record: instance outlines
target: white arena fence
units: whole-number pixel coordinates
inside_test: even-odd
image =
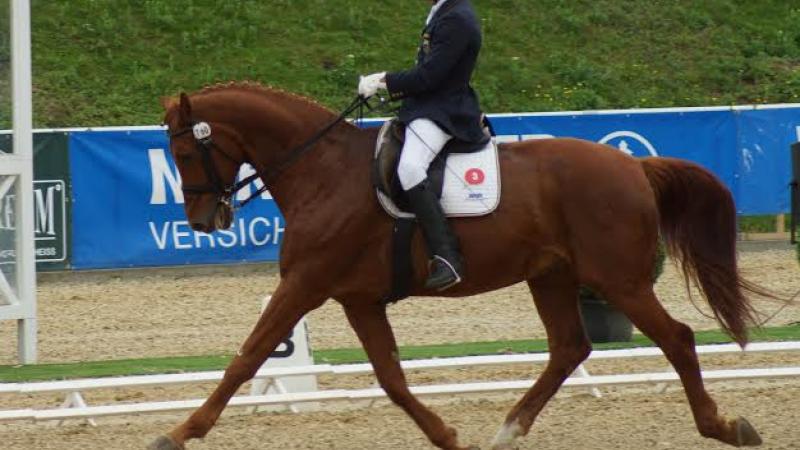
[[[12,383],[0,384],[0,395],[23,395],[47,393],[64,393],[66,398],[62,407],[51,409],[21,409],[0,411],[0,422],[24,420],[41,421],[75,419],[83,419],[94,425],[94,418],[109,416],[191,410],[200,406],[206,399],[115,404],[98,406],[88,406],[80,393],[91,390],[161,386],[220,381],[224,371],[139,376],[26,383]],[[373,373],[371,364],[352,364],[340,365],[320,364],[305,366],[262,369],[255,375],[265,389],[271,385],[277,393],[260,395],[235,396],[230,402],[230,406],[253,407],[269,405],[287,407],[295,411],[297,405],[313,402],[376,400],[386,396],[382,388],[354,389],[336,389],[288,393],[281,382],[287,377],[314,375],[352,375]],[[402,361],[405,370],[427,370],[544,363],[550,358],[548,353],[499,355]],[[564,386],[588,388],[596,396],[600,396],[599,387],[651,383],[661,384],[680,381],[675,372],[640,373],[591,376],[582,365]],[[532,385],[533,379],[524,380],[414,386],[411,392],[421,396],[485,393],[526,390]],[[703,378],[708,381],[795,378],[800,379],[800,365],[795,367],[757,368],[703,371]],[[658,348],[637,348],[635,349],[594,351],[588,360],[608,360],[658,356],[663,354]],[[752,343],[745,348],[744,353],[800,351],[800,341],[786,342]],[[701,355],[733,354],[743,352],[736,344],[697,346],[697,353]]]

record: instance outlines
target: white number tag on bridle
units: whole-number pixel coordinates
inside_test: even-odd
[[[194,125],[192,129],[193,129],[193,134],[196,140],[200,140],[208,138],[211,136],[211,129],[209,124],[205,122],[201,122]]]

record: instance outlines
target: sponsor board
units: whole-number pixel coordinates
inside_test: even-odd
[[[185,216],[181,179],[170,154],[166,134],[160,130],[133,132],[116,131],[71,133],[70,141],[74,199],[73,266],[78,269],[244,262],[276,260],[285,225],[275,203],[267,192],[237,214],[231,228],[208,234],[192,230]],[[261,185],[255,182],[238,194],[243,198]],[[251,174],[253,169],[245,166],[240,173],[240,178]]]
[[[787,186],[791,179],[788,149],[791,144],[800,140],[800,105],[764,105],[755,107],[680,108],[656,110],[567,112],[489,115],[499,143],[515,142],[523,140],[562,137],[573,137],[606,144],[634,157],[674,157],[693,161],[712,171],[731,191],[734,196],[738,213],[742,215],[773,214],[789,212],[789,191]],[[364,126],[379,126],[383,120],[371,119],[364,122]]]
[[[34,159],[33,206],[35,241],[35,250],[37,270],[57,270],[67,268],[69,263],[70,219],[69,203],[70,195],[69,159],[66,133],[60,132],[36,133],[34,137]],[[12,188],[0,201],[0,264],[6,265],[16,263],[16,254],[13,243],[16,218],[16,196]],[[11,135],[0,135],[0,147],[12,145]]]
[[[179,176],[169,154],[167,137],[161,128],[108,129],[104,130],[72,130],[34,134],[36,198],[38,270],[76,266],[82,269],[262,261],[277,260],[285,227],[282,216],[268,192],[238,214],[231,229],[210,234],[193,232],[185,219]],[[500,142],[557,137],[576,137],[610,145],[633,157],[667,156],[692,160],[711,170],[729,187],[735,198],[739,214],[776,214],[789,211],[788,184],[791,178],[787,152],[789,145],[800,139],[800,106],[722,108],[501,115],[490,116]],[[13,199],[0,199],[0,263],[13,258],[13,237],[9,240],[13,219]],[[488,173],[481,174],[467,167],[456,175],[479,194],[464,200],[476,203],[486,201],[477,189],[490,182]],[[9,134],[0,134],[0,149],[11,149]],[[364,120],[364,126],[378,125],[382,120]],[[254,182],[250,191],[260,186]]]
[[[66,216],[66,184],[64,180],[36,180],[34,184],[34,198],[35,250],[37,263],[52,262],[63,262],[67,259]],[[5,244],[0,251],[0,264],[12,264],[16,262],[16,253],[13,247],[14,233],[16,226],[16,213],[15,209],[16,195],[8,194],[0,200],[0,233],[7,234],[2,240]]]

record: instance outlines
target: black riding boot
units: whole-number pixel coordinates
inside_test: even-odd
[[[438,199],[425,181],[406,191],[412,210],[421,226],[431,257],[429,268],[430,272],[424,287],[429,289],[444,290],[460,282],[462,269],[462,261],[457,238],[452,231]]]

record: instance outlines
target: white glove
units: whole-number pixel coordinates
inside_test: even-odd
[[[386,71],[365,76],[361,76],[358,89],[358,93],[363,97],[368,98],[374,96],[379,89],[386,89],[387,87],[385,80]]]

